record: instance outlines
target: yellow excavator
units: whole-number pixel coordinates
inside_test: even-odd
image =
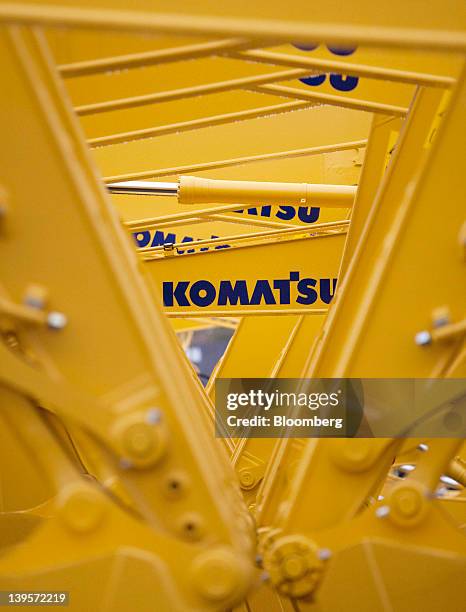
[[[466,240],[464,162],[466,87],[466,7],[456,0],[377,4],[364,0],[347,2],[224,2],[79,0],[0,2],[0,64],[3,83],[0,112],[0,605],[28,608],[57,605],[78,612],[188,611],[281,612],[463,612],[466,568]],[[231,432],[220,419],[225,381],[267,381],[276,386],[328,379],[365,385],[364,417],[351,435],[256,435],[252,428]],[[224,329],[230,338],[211,372],[201,372],[191,356],[197,333]],[[400,389],[413,380],[415,410]]]

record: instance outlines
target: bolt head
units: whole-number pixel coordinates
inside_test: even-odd
[[[389,506],[385,505],[378,507],[375,512],[375,514],[377,517],[378,518],[383,518],[387,517],[390,513],[390,509]]]
[[[270,576],[268,572],[262,572],[260,576],[261,583],[262,582],[268,582],[270,580]]]
[[[332,551],[328,548],[322,548],[317,551],[317,555],[320,560],[324,561],[330,559],[332,555]]]
[[[147,414],[147,423],[153,425],[157,424],[161,421],[162,415],[161,411],[157,408],[150,408]]]
[[[37,296],[29,295],[27,295],[24,300],[24,303],[29,306],[33,308],[35,308],[39,310],[44,308],[45,304],[44,300]]]
[[[419,346],[424,346],[428,345],[432,342],[432,338],[430,333],[428,331],[424,330],[425,331],[418,332],[415,336],[415,344]]]
[[[48,327],[52,329],[59,330],[63,329],[67,324],[67,318],[65,314],[53,311],[48,314],[47,319],[47,323]]]

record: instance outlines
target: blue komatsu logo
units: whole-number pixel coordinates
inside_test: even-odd
[[[357,87],[360,78],[354,76],[331,73],[329,77],[330,84],[333,89],[344,92],[351,91]],[[302,82],[307,85],[315,87],[322,85],[326,80],[328,74],[319,74],[299,79]],[[339,47],[327,45],[328,50],[333,54],[341,56],[348,56],[355,52],[356,47]],[[305,51],[311,51],[318,47],[318,45],[304,44],[295,43],[293,46]]]
[[[330,303],[335,293],[337,278],[323,278],[317,279],[309,277],[300,278],[300,273],[296,271],[291,271],[288,278],[271,280],[261,279],[250,282],[243,280],[221,280],[214,283],[210,281],[201,279],[193,282],[185,280],[175,282],[169,281],[163,282],[163,302],[166,307],[178,306],[183,307],[195,306],[199,307],[218,306],[257,306],[262,304],[269,305],[289,305],[293,303],[301,305],[311,305],[320,300],[326,304]],[[293,288],[292,283],[297,283]]]
[[[320,213],[320,208],[314,207],[308,207],[302,206],[298,207],[294,206],[280,206],[276,209],[272,209],[272,206],[268,205],[264,206],[234,211],[234,213],[269,218],[273,217],[285,221],[290,221],[296,218],[305,223],[315,223],[319,219]]]
[[[320,214],[320,208],[310,207],[280,206],[276,209],[272,210],[272,206],[263,206],[259,207],[234,211],[235,214],[242,214],[267,218],[273,217],[283,221],[291,221],[296,218],[302,222],[311,224],[318,221]],[[162,246],[169,243],[173,244],[194,242],[201,239],[190,236],[181,237],[173,232],[166,233],[160,230],[145,230],[132,233],[138,248],[153,247]],[[230,247],[226,244],[212,247],[201,247],[199,251],[217,250]],[[188,253],[195,253],[194,248],[185,250],[178,250],[179,254]],[[211,235],[212,239],[219,237],[215,235]]]
[[[174,233],[168,233],[158,230],[152,233],[147,230],[132,233],[138,248],[162,246],[169,243],[173,244],[195,242],[195,238],[188,236],[186,236],[181,239]],[[187,249],[186,251],[179,249],[178,254],[189,253],[194,253],[196,249]],[[230,245],[216,245],[212,248],[216,250],[227,248]],[[212,247],[203,247],[198,250],[201,251],[206,251],[211,250]],[[212,240],[219,237],[215,235],[211,235]]]

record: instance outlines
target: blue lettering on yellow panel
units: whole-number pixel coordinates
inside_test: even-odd
[[[359,81],[358,77],[351,76],[332,73],[329,78],[330,85],[338,91],[346,92],[354,90],[357,86]],[[315,87],[321,85],[325,82],[327,75],[325,74],[321,74],[298,79],[302,82],[307,85]],[[335,55],[345,56],[350,55],[355,52],[356,47],[352,47],[348,48],[332,46],[327,46],[328,50]],[[301,44],[297,43],[292,46],[305,51],[312,51],[318,47],[318,45]]]
[[[163,282],[163,306],[170,307],[176,306],[187,307],[229,306],[289,305],[292,303],[290,286],[292,282],[296,283],[297,295],[294,302],[301,305],[312,305],[319,299],[326,304],[330,303],[334,296],[337,282],[337,278],[325,278],[317,279],[309,277],[301,278],[299,272],[291,271],[288,278],[269,281],[268,279],[259,279],[248,284],[248,281],[242,279],[234,280],[221,280],[216,283],[203,279],[192,281],[184,280],[176,282],[170,281]]]
[[[318,221],[320,214],[320,208],[314,207],[298,206],[280,206],[272,212],[272,206],[265,206],[233,211],[234,214],[238,214],[271,218],[273,216],[280,220],[287,221],[291,221],[297,217],[303,223],[314,223]],[[133,237],[138,248],[154,247],[161,246],[165,244],[174,244],[192,242],[199,240],[191,236],[180,236],[172,232],[166,232],[156,229],[154,230],[144,230],[133,233]],[[199,251],[207,251],[213,248],[216,250],[228,248],[228,244],[211,247],[202,247]],[[179,250],[179,254],[196,252],[194,249]],[[215,235],[211,235],[212,239],[219,237]]]

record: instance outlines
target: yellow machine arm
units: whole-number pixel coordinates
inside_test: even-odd
[[[194,376],[186,366],[171,330],[137,272],[137,262],[108,204],[52,70],[41,35],[26,28],[8,27],[1,30],[1,70],[16,101],[13,111],[6,97],[1,97],[3,187],[7,204],[1,232],[2,322],[1,364],[2,406],[18,437],[29,444],[53,482],[50,506],[32,530],[18,527],[16,545],[4,551],[0,563],[1,588],[71,590],[78,610],[91,609],[105,598],[112,609],[128,610],[137,598],[139,610],[151,608],[149,593],[156,597],[162,610],[215,609],[242,598],[252,577],[253,532],[225,457],[208,433],[208,405]],[[75,451],[67,456],[58,433],[69,425]],[[42,151],[32,170],[25,156],[11,155],[12,151]],[[82,577],[92,575],[92,588],[77,588],[77,567]],[[120,587],[112,586],[120,566],[127,576]],[[8,528],[11,513],[2,514],[2,534]],[[177,372],[177,389],[169,384],[168,372]],[[49,423],[49,411],[61,427],[55,432]],[[38,493],[35,505],[47,501]],[[112,478],[117,487],[105,487]],[[215,495],[221,486],[226,496]]]

